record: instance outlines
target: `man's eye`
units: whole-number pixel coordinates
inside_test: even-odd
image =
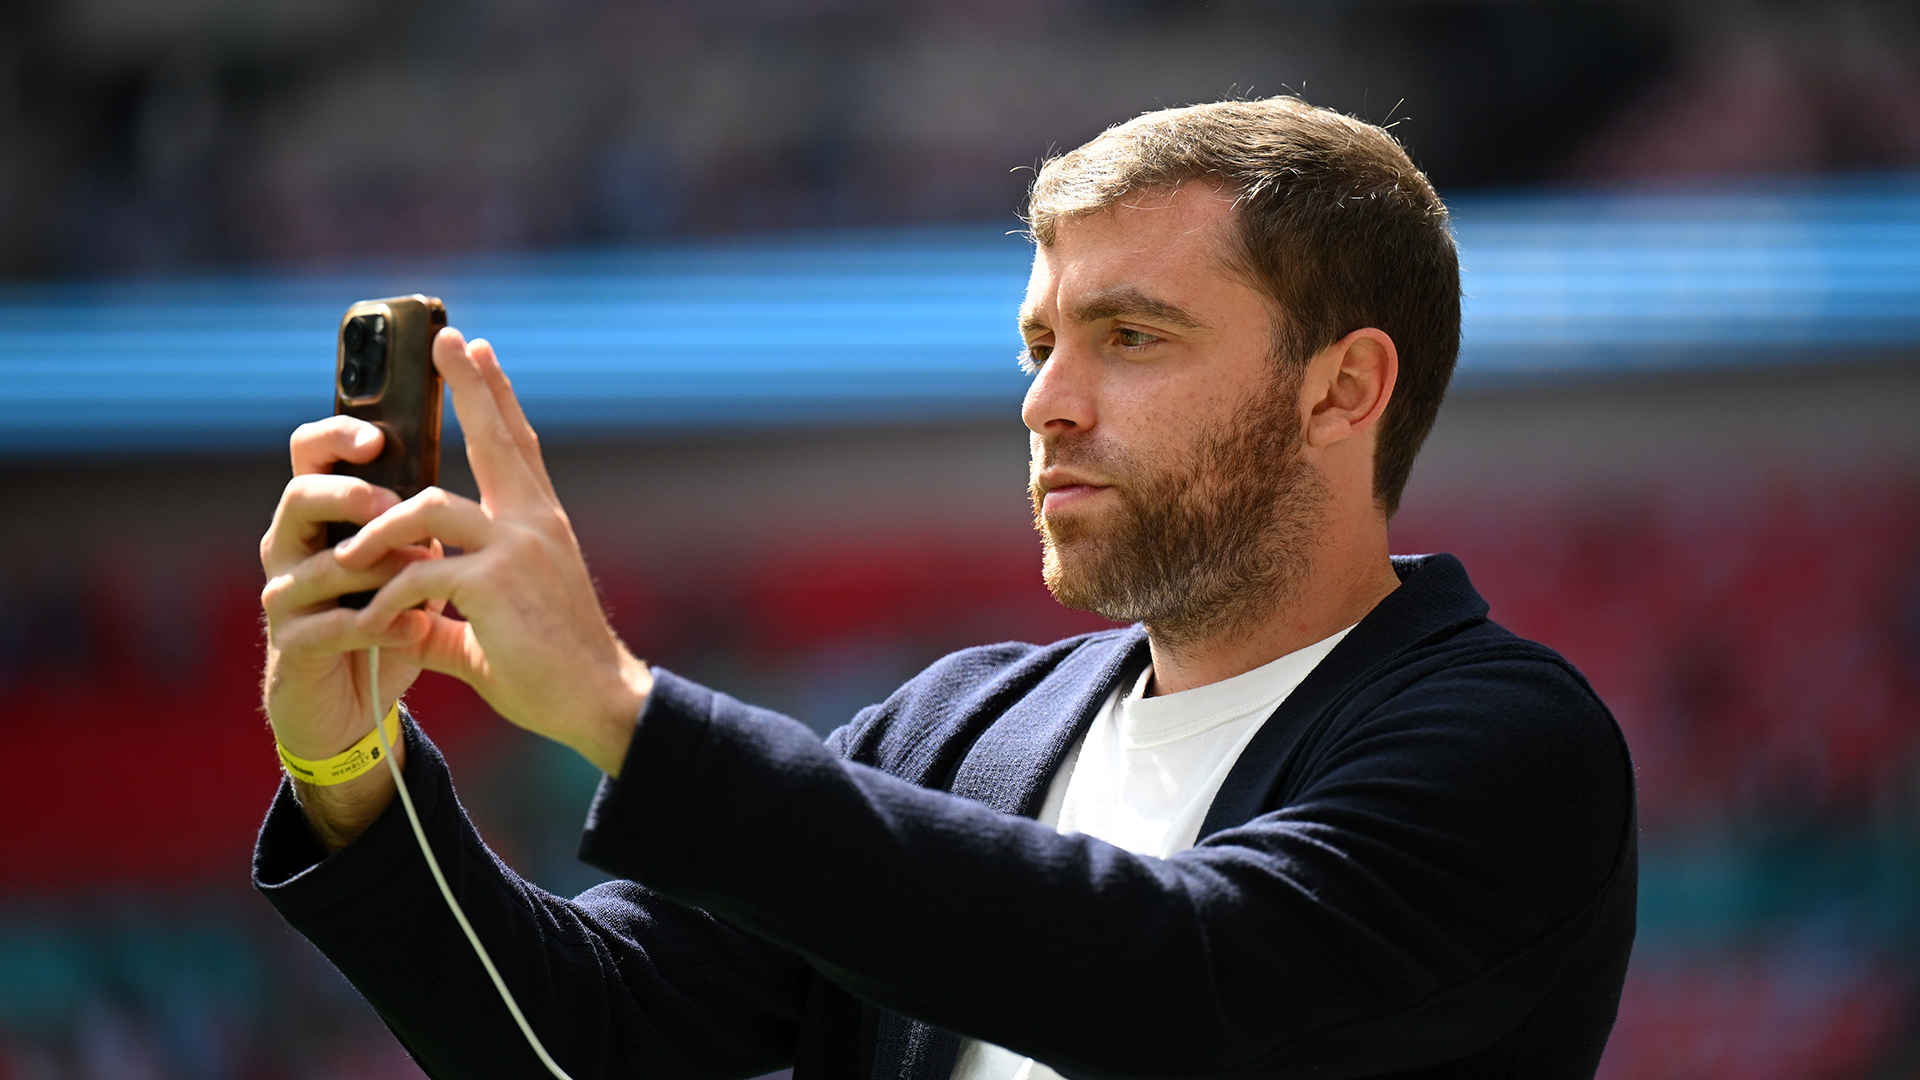
[[[1116,331],[1116,344],[1125,347],[1139,347],[1151,344],[1159,340],[1156,336],[1143,331],[1121,328]]]
[[[1029,373],[1033,373],[1046,362],[1053,350],[1053,346],[1049,345],[1036,343],[1028,346],[1020,358],[1021,367]]]

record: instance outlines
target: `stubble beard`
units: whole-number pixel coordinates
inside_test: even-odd
[[[1061,604],[1123,622],[1142,621],[1162,645],[1180,649],[1254,624],[1299,591],[1309,564],[1311,544],[1324,518],[1325,480],[1306,458],[1295,417],[1300,372],[1279,370],[1228,422],[1203,433],[1194,453],[1182,460],[1159,454],[1131,453],[1096,443],[1059,439],[1046,448],[1045,464],[1087,467],[1109,481],[1120,504],[1113,520],[1099,525],[1063,518],[1049,524],[1042,511],[1042,491],[1031,488],[1036,526],[1043,540],[1043,578]]]

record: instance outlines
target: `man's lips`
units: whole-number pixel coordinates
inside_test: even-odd
[[[1114,486],[1113,482],[1091,469],[1084,469],[1062,463],[1049,463],[1036,470],[1034,477],[1034,489],[1040,494],[1039,509],[1042,514],[1061,511],[1097,500]]]
[[[1042,512],[1052,512],[1062,510],[1094,498],[1110,489],[1106,486],[1087,483],[1074,482],[1048,486],[1042,500]]]

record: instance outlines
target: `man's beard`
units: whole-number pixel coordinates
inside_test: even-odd
[[[1191,457],[1126,453],[1112,447],[1065,438],[1046,445],[1044,465],[1084,466],[1109,484],[1120,502],[1118,518],[1104,528],[1064,519],[1049,525],[1042,512],[1044,492],[1031,488],[1036,523],[1044,546],[1043,575],[1048,588],[1062,604],[1123,622],[1143,621],[1163,644],[1177,648],[1252,625],[1296,591],[1305,575],[1311,543],[1323,519],[1326,482],[1305,456],[1297,418],[1298,368],[1282,369],[1225,424],[1203,432]]]

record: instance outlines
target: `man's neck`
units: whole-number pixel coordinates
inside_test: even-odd
[[[1175,645],[1158,639],[1149,625],[1148,629],[1154,674],[1147,692],[1156,696],[1184,691],[1240,675],[1328,637],[1357,623],[1400,584],[1391,563],[1383,533],[1364,555],[1350,550],[1342,557],[1316,561],[1308,577],[1266,617],[1254,623]]]

